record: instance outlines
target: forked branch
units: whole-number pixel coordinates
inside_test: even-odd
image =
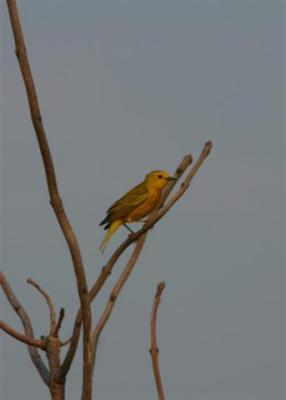
[[[102,269],[100,274],[96,281],[91,288],[89,292],[89,297],[90,303],[94,300],[112,271],[113,267],[121,255],[128,247],[151,229],[169,210],[179,199],[183,195],[190,185],[193,178],[202,164],[208,156],[212,148],[212,142],[208,141],[205,145],[199,157],[182,184],[180,188],[168,203],[164,207],[163,205],[176,183],[188,168],[192,162],[192,156],[188,155],[184,157],[175,172],[176,182],[170,182],[163,193],[160,204],[157,209],[148,218],[143,227],[133,234],[128,236],[128,238],[116,249],[107,263]],[[70,367],[76,351],[80,334],[81,320],[81,313],[79,309],[75,321],[70,345],[60,371],[60,378],[63,378],[67,373]],[[93,350],[93,354],[95,354],[95,350]]]
[[[88,290],[84,268],[80,250],[75,234],[69,221],[59,194],[54,166],[43,124],[35,86],[27,54],[16,3],[16,0],[7,0],[8,9],[16,47],[16,52],[25,86],[33,124],[44,166],[48,188],[50,196],[50,201],[68,246],[73,264],[80,301],[83,321],[83,362],[84,366],[83,371],[83,395],[86,400],[91,399],[91,390],[92,386],[91,375],[91,355],[90,351],[91,319],[91,312],[88,294]]]
[[[165,215],[168,210],[175,204],[188,188],[193,177],[196,173],[202,163],[209,153],[211,148],[211,142],[207,142],[200,156],[185,179],[180,188],[169,202],[160,210],[155,210],[148,218],[142,229],[143,231],[137,240],[134,250],[125,268],[119,277],[111,293],[105,308],[93,333],[92,338],[93,370],[95,365],[96,351],[99,337],[108,319],[109,319],[116,301],[121,290],[133,269],[142,250],[148,230]],[[174,186],[168,189],[163,195],[160,202],[163,206],[164,202]],[[144,227],[147,228],[144,233]],[[137,231],[134,235],[138,233]],[[160,288],[162,288],[161,284]]]
[[[147,228],[144,227],[134,234],[128,237],[115,251],[107,263],[102,269],[96,281],[89,292],[89,299],[91,303],[95,298],[112,272],[113,267],[120,256],[129,246],[137,240],[152,227]],[[60,371],[60,378],[63,378],[67,373],[70,367],[76,351],[79,339],[82,319],[81,310],[79,310],[76,317],[75,321],[70,345]],[[192,162],[192,155],[186,155],[177,168],[173,176],[177,179],[169,183],[162,194],[161,200],[158,209],[161,207],[178,180],[181,177]],[[148,217],[148,221],[154,214],[155,216],[157,210],[155,210],[155,213]],[[154,224],[157,223],[155,219]]]
[[[38,347],[39,341],[35,340],[31,322],[29,317],[23,306],[22,306],[2,272],[0,272],[0,284],[5,294],[7,299],[19,317],[22,323],[25,333],[25,339],[28,340],[23,340],[28,346],[28,350],[32,361],[39,373],[44,382],[49,386],[49,372],[40,355],[38,352],[37,347],[43,348],[42,345]],[[16,339],[20,340],[19,335]],[[5,331],[10,334],[13,332],[9,332]],[[3,328],[3,325],[0,327]]]
[[[57,337],[64,315],[64,310],[62,309],[57,322],[55,309],[50,297],[33,280],[28,281],[45,297],[50,309],[51,330],[48,337],[50,345],[55,340],[55,350],[50,350],[56,358],[49,357],[51,369],[57,372],[52,377],[53,382],[63,382],[72,362],[79,340],[81,324],[83,325],[83,377],[82,400],[91,400],[92,394],[92,360],[95,356],[98,339],[107,321],[111,314],[119,294],[134,267],[143,247],[147,232],[161,219],[186,191],[190,184],[192,179],[211,150],[212,144],[207,142],[199,158],[173,197],[164,205],[166,199],[175,185],[171,182],[163,193],[160,205],[149,217],[143,227],[129,237],[118,247],[102,270],[97,280],[89,291],[78,241],[67,216],[58,190],[57,181],[53,162],[43,124],[35,86],[26,50],[25,44],[15,0],[7,0],[8,9],[15,42],[16,52],[25,86],[33,124],[44,166],[51,205],[68,246],[73,265],[80,302],[80,309],[77,315],[69,348],[62,367],[60,368],[59,349],[62,344]],[[49,384],[51,376],[39,355],[36,347],[47,350],[45,342],[34,339],[32,327],[28,315],[20,304],[3,276],[1,276],[1,284],[8,299],[23,322],[26,335],[21,334],[1,321],[0,327],[17,339],[25,342],[28,346],[31,357],[45,383]],[[92,329],[91,320],[91,303],[103,286],[106,280],[111,273],[114,265],[121,255],[131,244],[137,242],[133,252],[126,266],[116,283],[91,338]],[[176,175],[177,181],[193,160],[190,156],[186,156],[177,170]],[[51,360],[55,361],[54,365]]]

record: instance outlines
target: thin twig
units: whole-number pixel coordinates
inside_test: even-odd
[[[186,192],[190,185],[194,177],[203,163],[210,153],[210,152],[212,148],[212,142],[208,141],[205,145],[199,157],[184,180],[179,189],[172,197],[168,202],[156,215],[156,222],[160,220],[174,205],[183,195]],[[151,225],[152,227],[155,223],[151,221]]]
[[[65,310],[66,309],[62,308],[61,307],[58,321],[56,324],[56,326],[54,332],[54,336],[56,336],[57,337],[62,324],[63,319],[64,319],[65,314]]]
[[[39,284],[34,281],[33,279],[29,278],[27,279],[27,283],[31,285],[42,294],[46,301],[49,308],[50,314],[50,335],[53,335],[54,332],[56,327],[56,312],[54,304],[50,296],[41,288]]]
[[[35,340],[32,325],[29,317],[27,313],[21,303],[20,303],[2,272],[0,272],[0,284],[5,294],[7,299],[19,317],[22,323],[25,333],[26,337],[31,338],[29,339]],[[39,373],[44,382],[49,386],[49,372],[40,355],[36,347],[28,345],[28,350],[32,361]]]
[[[91,364],[90,342],[91,338],[91,310],[89,301],[87,283],[83,263],[79,246],[74,232],[66,214],[62,201],[59,194],[53,162],[43,124],[35,86],[26,51],[25,44],[15,0],[7,0],[8,7],[16,48],[16,52],[23,78],[30,108],[31,116],[39,146],[44,166],[50,198],[50,202],[53,208],[59,224],[68,245],[73,264],[80,301],[83,321],[83,365],[83,380],[82,397],[86,400],[90,400],[92,393]]]
[[[150,325],[151,335],[151,342],[150,353],[153,369],[158,395],[159,400],[165,400],[165,397],[161,377],[160,373],[159,360],[159,350],[157,342],[157,335],[156,331],[157,321],[157,315],[158,309],[161,299],[161,294],[165,288],[165,284],[166,283],[162,282],[157,285],[157,287],[151,312],[151,321]]]
[[[89,301],[92,302],[99,292],[112,271],[114,265],[120,256],[129,246],[150,229],[150,227],[146,229],[144,228],[129,236],[115,251],[107,263],[102,269],[100,274],[89,292]],[[81,314],[81,310],[79,310],[76,317],[72,335],[70,345],[65,358],[62,364],[60,372],[60,377],[63,378],[67,373],[70,367],[76,351],[80,335],[81,323],[82,319]],[[169,183],[162,194],[160,204],[158,208],[162,207],[166,199],[177,182],[192,162],[192,155],[185,155],[174,173],[176,180]],[[149,218],[154,214],[152,214]]]

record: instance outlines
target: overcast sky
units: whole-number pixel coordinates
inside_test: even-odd
[[[206,141],[212,139],[215,148],[196,177],[189,192],[150,234],[140,260],[126,286],[100,340],[95,378],[95,399],[130,400],[157,398],[149,356],[149,315],[156,284],[163,279],[167,283],[159,313],[158,330],[162,375],[167,399],[283,399],[285,375],[285,145],[285,1],[171,2],[133,1],[125,2],[20,1],[19,9],[48,139],[54,158],[61,194],[80,243],[89,284],[93,283],[103,264],[127,234],[123,229],[115,236],[105,254],[100,255],[98,248],[104,232],[98,225],[110,204],[153,169],[165,169],[172,172],[186,153],[197,157]],[[1,0],[1,76],[1,267],[32,318],[37,337],[48,332],[48,313],[45,302],[24,281],[31,276],[52,295],[58,307],[66,307],[66,316],[62,332],[63,340],[71,334],[73,316],[79,304],[69,253],[50,206],[42,167],[16,58],[5,3]],[[31,363],[25,346],[1,333],[1,400],[46,400],[50,395]],[[78,399],[81,383],[81,359],[78,355],[68,377],[67,399]],[[122,257],[109,281],[106,292],[96,301],[94,317],[98,317],[126,257]],[[15,328],[23,328],[1,292],[1,317]]]

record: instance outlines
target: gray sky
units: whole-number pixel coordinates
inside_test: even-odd
[[[283,399],[285,374],[285,275],[285,1],[245,2],[116,2],[20,1],[19,8],[46,129],[55,162],[61,193],[81,246],[89,283],[93,282],[109,255],[127,234],[123,229],[116,235],[104,256],[97,251],[104,232],[98,226],[108,206],[152,169],[174,170],[184,154],[191,152],[196,158],[207,139],[213,139],[214,150],[194,181],[191,190],[150,234],[140,261],[122,293],[100,342],[95,380],[95,399],[146,399],[157,398],[149,358],[149,315],[156,284],[163,279],[167,284],[159,314],[159,343],[163,378],[168,399]],[[47,332],[48,313],[44,302],[24,281],[31,276],[53,296],[58,308],[66,306],[66,318],[62,332],[65,339],[71,333],[74,313],[79,305],[69,254],[50,207],[40,158],[30,119],[24,90],[15,56],[6,8],[1,0],[1,27],[1,264],[12,286],[29,312],[38,336]],[[31,363],[25,346],[1,333],[1,399],[46,399],[50,396]],[[68,378],[67,391],[69,400],[79,398],[81,357],[77,357]],[[1,293],[1,317],[15,327],[22,327]],[[122,257],[107,285],[109,291],[127,257]],[[108,295],[108,290],[96,301],[94,317],[98,316]]]

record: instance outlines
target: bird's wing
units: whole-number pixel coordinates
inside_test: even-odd
[[[108,209],[108,213],[117,210],[126,210],[127,212],[132,210],[137,206],[143,203],[148,197],[148,191],[144,184],[139,184],[129,191],[118,200]]]
[[[138,206],[148,199],[148,191],[146,187],[141,183],[129,191],[113,204],[107,211],[107,217],[103,220],[101,224],[110,223],[116,220],[126,217],[131,212]]]

